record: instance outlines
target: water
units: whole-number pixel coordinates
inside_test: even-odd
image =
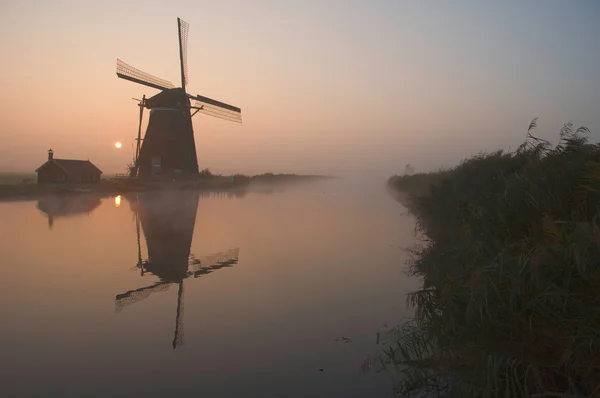
[[[183,193],[155,196],[0,203],[0,266],[2,271],[0,345],[0,397],[198,397],[366,397],[389,396],[391,389],[387,375],[361,375],[360,366],[368,355],[378,349],[375,333],[411,314],[405,306],[405,294],[418,284],[403,274],[407,255],[401,248],[413,243],[414,222],[385,190],[384,179],[355,180],[339,179],[300,185],[277,192],[253,192],[232,197]]]

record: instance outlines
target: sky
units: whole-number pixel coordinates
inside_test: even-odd
[[[407,162],[419,172],[450,166],[473,153],[516,148],[523,140],[530,121],[539,116],[537,135],[557,143],[560,127],[567,122],[591,128],[593,141],[600,137],[600,3],[594,0],[462,1],[255,0],[132,1],[0,0],[0,33],[1,67],[0,171],[33,171],[46,160],[49,147],[54,150],[56,158],[89,159],[106,173],[124,173],[133,156],[133,146],[138,124],[138,106],[132,97],[151,96],[159,91],[116,77],[116,58],[141,70],[180,85],[177,16],[189,23],[188,54],[189,91],[241,107],[242,125],[198,114],[193,118],[199,166],[223,173],[299,172],[308,173],[402,172]],[[124,144],[119,150],[113,146],[118,140]]]

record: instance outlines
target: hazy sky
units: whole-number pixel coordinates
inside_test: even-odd
[[[189,91],[242,107],[243,125],[201,115],[193,117],[199,164],[219,172],[334,172],[358,170],[400,171],[410,162],[419,170],[454,164],[471,153],[519,146],[530,120],[539,115],[539,134],[555,143],[560,126],[567,121],[590,127],[595,140],[600,134],[600,4],[597,0],[434,1],[276,0],[266,1],[174,1],[0,0],[0,47],[2,54],[0,140],[0,170],[32,171],[46,160],[46,150],[51,147],[58,158],[90,159],[107,173],[124,171],[132,156],[132,143],[137,131],[138,108],[131,98],[154,95],[157,91],[116,77],[116,57],[141,70],[179,84],[177,16],[189,23],[188,59]],[[121,150],[114,149],[114,141],[124,142]]]

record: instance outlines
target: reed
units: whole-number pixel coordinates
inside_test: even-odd
[[[539,397],[600,396],[600,145],[588,143],[589,130],[585,126],[575,130],[570,122],[561,129],[559,144],[555,146],[533,135],[537,120],[533,119],[524,142],[515,152],[484,153],[465,160],[452,169],[425,174],[392,177],[389,181],[390,188],[408,195],[407,206],[418,217],[418,227],[425,237],[409,266],[409,274],[423,279],[422,289],[409,293],[407,302],[416,308],[415,320],[390,331],[383,349],[369,361],[369,367],[394,373],[397,393],[402,396],[436,395],[455,397]]]

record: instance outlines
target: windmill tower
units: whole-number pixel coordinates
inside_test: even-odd
[[[169,81],[155,77],[139,70],[117,59],[117,77],[160,90],[161,92],[149,98],[144,97],[140,107],[140,125],[144,107],[150,110],[150,116],[146,132],[142,141],[138,131],[137,149],[135,163],[131,174],[136,174],[138,178],[143,179],[162,177],[172,177],[182,175],[188,178],[193,178],[198,175],[198,165],[192,121],[192,117],[198,112],[215,117],[235,122],[241,123],[241,109],[237,107],[199,95],[191,95],[187,93],[186,86],[188,82],[187,67],[187,41],[189,24],[177,17],[178,27],[181,79],[181,87],[176,87]]]
[[[211,256],[195,257],[190,255],[191,245],[200,193],[196,191],[183,191],[179,192],[159,192],[144,194],[129,199],[136,219],[136,230],[138,234],[138,267],[143,277],[148,273],[158,276],[160,280],[148,286],[128,291],[115,297],[115,311],[120,312],[127,306],[143,300],[153,293],[168,290],[173,284],[178,286],[174,334],[172,345],[174,349],[184,343],[183,319],[184,297],[184,281],[190,277],[197,278],[223,268],[237,264],[240,249],[235,248]],[[146,240],[148,259],[143,262],[141,253],[139,232],[140,223]]]

